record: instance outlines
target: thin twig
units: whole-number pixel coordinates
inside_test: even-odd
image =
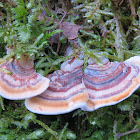
[[[131,8],[131,14],[132,18],[135,18],[136,16],[135,8],[135,4],[134,4],[133,0],[129,0],[130,10]]]
[[[116,133],[116,136],[119,138],[125,135],[126,135],[136,132],[140,132],[138,128],[124,133]]]
[[[133,116],[133,111],[130,111],[129,113],[130,117],[136,124],[140,126],[140,122],[136,121],[134,117]]]
[[[59,13],[60,10],[63,11],[64,14],[62,18],[58,24],[56,28],[59,27],[61,30],[61,24],[63,20],[67,14],[63,9],[59,9],[56,14]],[[58,53],[60,49],[61,44],[59,40],[58,41],[57,49],[56,53],[58,54]],[[61,37],[61,33],[59,33],[59,39]]]
[[[64,14],[62,18],[58,24],[59,25],[60,25],[67,14],[65,11],[66,10],[60,9],[59,9],[56,14],[58,14],[60,10],[63,11]]]

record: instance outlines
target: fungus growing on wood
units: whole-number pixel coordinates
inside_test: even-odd
[[[29,99],[26,99],[25,104],[27,108],[28,109],[33,112],[35,113],[47,115],[54,115],[67,113],[75,109],[84,107],[85,106],[88,99],[88,96],[85,90],[85,86],[82,81],[83,73],[82,67],[81,67],[83,64],[83,60],[73,59],[65,62],[61,65],[61,70],[55,71],[54,73],[47,76],[50,80],[50,85],[46,91],[40,95]]]
[[[33,59],[29,59],[29,56],[25,54],[26,55],[21,56],[21,59],[19,60],[14,60],[12,59],[7,62],[2,63],[0,66],[1,71],[0,72],[0,95],[6,99],[17,100],[28,98],[38,95],[45,91],[49,85],[49,79],[44,77],[37,73],[36,72],[33,67],[34,66]],[[9,72],[11,73],[8,73]]]
[[[138,57],[139,59],[135,59],[137,60],[131,58],[127,60],[124,62],[109,62],[109,61],[101,66],[100,66],[96,64],[92,65],[88,65],[84,72],[83,80],[87,90],[88,96],[89,94],[89,99],[87,103],[87,106],[82,110],[91,111],[95,110],[101,107],[113,105],[118,103],[122,101],[132,95],[133,92],[140,86],[140,57]],[[137,62],[135,63],[132,65],[135,60]],[[138,66],[139,64],[139,68]]]

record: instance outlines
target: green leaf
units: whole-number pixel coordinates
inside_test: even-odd
[[[5,110],[3,100],[3,99],[0,95],[0,103],[2,110]]]
[[[92,134],[91,138],[97,140],[95,139],[100,140],[104,140],[103,135],[106,133],[104,131],[98,130],[96,131]]]
[[[1,1],[0,3],[0,7],[3,7],[3,5]]]
[[[57,65],[64,61],[65,60],[67,59],[64,57],[60,57],[62,58],[59,58],[52,63],[53,65]]]
[[[30,40],[31,36],[31,25],[28,24],[24,25],[24,24],[20,26],[19,31],[19,39],[20,39],[22,43],[26,43]]]
[[[40,139],[43,138],[44,134],[45,136],[45,132],[41,129],[37,129],[39,130],[36,130],[28,135],[27,138],[27,139],[32,140]]]
[[[1,117],[0,123],[0,127],[2,131],[6,128],[8,128],[9,124],[6,119],[2,118]]]
[[[26,8],[26,3],[22,0],[17,0],[17,7],[13,8],[12,7],[12,11],[14,15],[12,18],[16,20],[20,20],[19,21],[23,20],[24,24],[26,21],[26,17],[29,13],[27,9]]]
[[[66,133],[67,139],[71,140],[75,140],[77,138],[75,133],[71,131],[66,131]]]
[[[118,104],[117,107],[122,111],[130,111],[132,107],[133,103],[132,101],[126,101],[128,100],[124,101]]]

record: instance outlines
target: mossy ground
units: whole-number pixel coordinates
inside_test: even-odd
[[[98,55],[94,55],[93,52],[100,52],[112,61],[123,61],[132,56],[140,55],[140,2],[136,0],[76,0],[16,0],[2,0],[0,3],[0,56],[4,58],[0,60],[7,60],[11,57],[16,57],[18,60],[23,53],[27,53],[31,56],[35,55],[35,69],[44,76],[60,68],[60,63],[69,58],[70,57],[64,57],[64,53],[67,47],[71,46],[78,49],[78,53],[75,49],[74,57],[80,52],[84,53],[85,68],[87,65],[87,58],[89,57],[94,58],[100,64],[98,57]],[[26,109],[24,105],[24,101],[12,101],[0,98],[0,102],[1,106],[0,111],[0,139],[5,140],[26,140],[30,139],[45,140],[115,140],[119,139],[122,140],[140,140],[140,90],[138,89],[133,95],[124,101],[116,105],[102,108],[92,112],[84,112],[80,110],[76,110],[70,113],[60,115],[52,116],[33,114]],[[65,21],[84,27],[78,31],[78,37],[73,40],[65,37],[60,29],[60,24]],[[13,51],[6,57],[6,47],[13,47]],[[43,17],[42,21],[38,19],[39,14]]]

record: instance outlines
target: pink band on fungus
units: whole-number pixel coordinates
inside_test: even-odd
[[[140,56],[136,56],[129,59],[124,62],[110,62],[105,58],[102,57],[101,60],[103,64],[100,66],[96,64],[94,60],[90,61],[88,67],[84,71],[84,73],[82,69],[83,61],[79,61],[78,59],[69,60],[65,62],[61,65],[61,70],[55,71],[54,73],[47,76],[50,80],[50,84],[47,90],[38,96],[28,99],[26,99],[25,104],[27,108],[31,111],[35,113],[47,115],[54,115],[66,113],[78,108],[87,111],[93,111],[99,108],[116,104],[124,100],[133,94],[136,89],[140,86]]]
[[[22,57],[21,60],[14,60],[1,64],[0,67],[3,70],[1,71],[0,72],[0,95],[5,98],[13,100],[17,100],[24,99],[39,95],[47,89],[49,85],[49,79],[44,77],[39,74],[36,73],[33,67],[33,60],[31,60],[26,56],[24,57]]]

